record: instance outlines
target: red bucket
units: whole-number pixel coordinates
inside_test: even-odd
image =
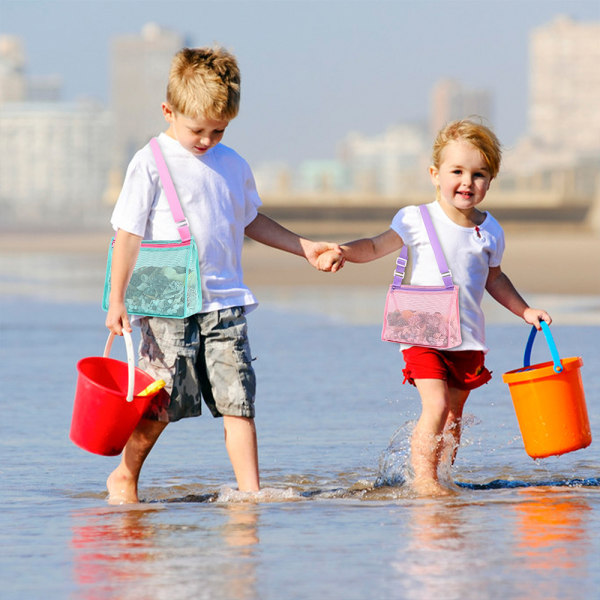
[[[105,349],[103,357],[90,357],[81,359],[77,364],[78,376],[70,433],[70,440],[83,449],[96,454],[110,456],[119,455],[158,390],[145,396],[136,396],[155,380],[152,377],[134,365],[133,346],[130,334],[124,331],[128,364],[108,357],[114,336],[110,333]]]

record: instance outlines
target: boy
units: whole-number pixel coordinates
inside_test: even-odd
[[[169,127],[158,140],[199,251],[203,301],[202,312],[187,319],[170,319],[151,317],[132,317],[141,325],[140,368],[167,382],[165,390],[141,421],[126,445],[120,463],[106,480],[111,503],[138,503],[138,479],[145,460],[167,423],[201,414],[200,392],[215,418],[223,415],[226,446],[240,491],[257,491],[259,487],[257,444],[254,420],[255,377],[251,362],[245,314],[256,307],[258,301],[243,283],[241,257],[244,235],[262,243],[304,257],[316,268],[318,255],[326,250],[340,251],[336,244],[313,242],[298,236],[257,211],[261,204],[249,166],[236,152],[220,143],[228,123],[238,114],[240,94],[240,73],[234,56],[220,48],[185,49],[176,54],[171,66],[166,99],[161,108]],[[124,303],[124,296],[142,239],[177,239],[178,235],[158,175],[151,149],[148,145],[136,153],[128,168],[123,188],[113,213],[111,223],[117,232],[113,253],[110,295],[106,326],[116,334],[132,330]]]

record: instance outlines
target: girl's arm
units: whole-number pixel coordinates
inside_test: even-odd
[[[108,329],[118,335],[122,335],[122,330],[132,331],[124,302],[126,290],[137,259],[142,237],[135,235],[120,229],[117,232],[114,244],[111,267],[111,289],[109,299],[109,307],[105,323]]]
[[[249,238],[269,246],[306,258],[311,265],[318,269],[318,259],[319,255],[326,251],[330,250],[340,256],[341,252],[337,244],[325,242],[315,242],[299,236],[293,232],[285,228],[270,218],[260,212],[255,219],[245,228],[245,233]]]
[[[392,228],[372,238],[364,238],[345,243],[340,246],[342,253],[341,255],[337,255],[332,252],[325,252],[319,258],[319,270],[330,271],[335,272],[341,268],[346,260],[357,263],[363,263],[378,259],[392,252],[400,250],[404,244],[402,239]]]
[[[549,325],[552,321],[550,315],[546,312],[540,309],[531,308],[520,295],[506,274],[502,272],[501,267],[490,267],[486,285],[486,289],[495,300],[514,314],[522,318],[528,323],[534,325],[538,330],[541,329],[540,322],[542,319]]]
[[[363,238],[340,245],[345,259],[351,262],[360,263],[369,262],[401,249],[404,244],[402,239],[392,228],[372,238]]]

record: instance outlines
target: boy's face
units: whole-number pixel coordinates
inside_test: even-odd
[[[453,208],[468,215],[484,198],[491,182],[491,174],[480,151],[470,143],[463,140],[453,140],[442,150],[440,168],[430,167],[430,174],[432,182],[440,190],[440,201],[449,208]]]
[[[172,110],[168,104],[164,103],[162,106],[164,116],[169,125],[166,134],[175,139],[188,151],[197,156],[202,156],[213,147],[220,142],[229,123],[229,120],[214,120],[200,117],[198,118],[191,118],[183,115]]]

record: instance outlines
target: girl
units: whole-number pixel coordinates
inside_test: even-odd
[[[417,387],[422,403],[422,411],[411,438],[411,462],[414,473],[413,488],[419,495],[446,495],[451,491],[439,482],[438,466],[453,462],[460,442],[463,408],[471,390],[489,381],[491,374],[484,365],[484,356],[488,349],[485,344],[484,317],[481,307],[484,289],[503,306],[539,329],[541,320],[551,323],[551,317],[543,310],[531,308],[519,294],[500,266],[504,247],[504,235],[501,226],[491,215],[478,209],[500,167],[501,155],[500,143],[493,132],[485,126],[466,120],[449,123],[440,131],[434,143],[430,178],[437,191],[436,200],[427,206],[455,284],[459,286],[462,343],[449,351],[420,346],[401,345],[405,366],[405,381]],[[406,244],[412,248],[412,285],[433,286],[440,284],[440,273],[418,207],[406,206],[394,216],[390,229],[372,238],[359,239],[342,245],[343,257],[329,251],[320,256],[319,269],[335,271],[342,267],[345,260],[358,263],[368,262],[398,251]]]

